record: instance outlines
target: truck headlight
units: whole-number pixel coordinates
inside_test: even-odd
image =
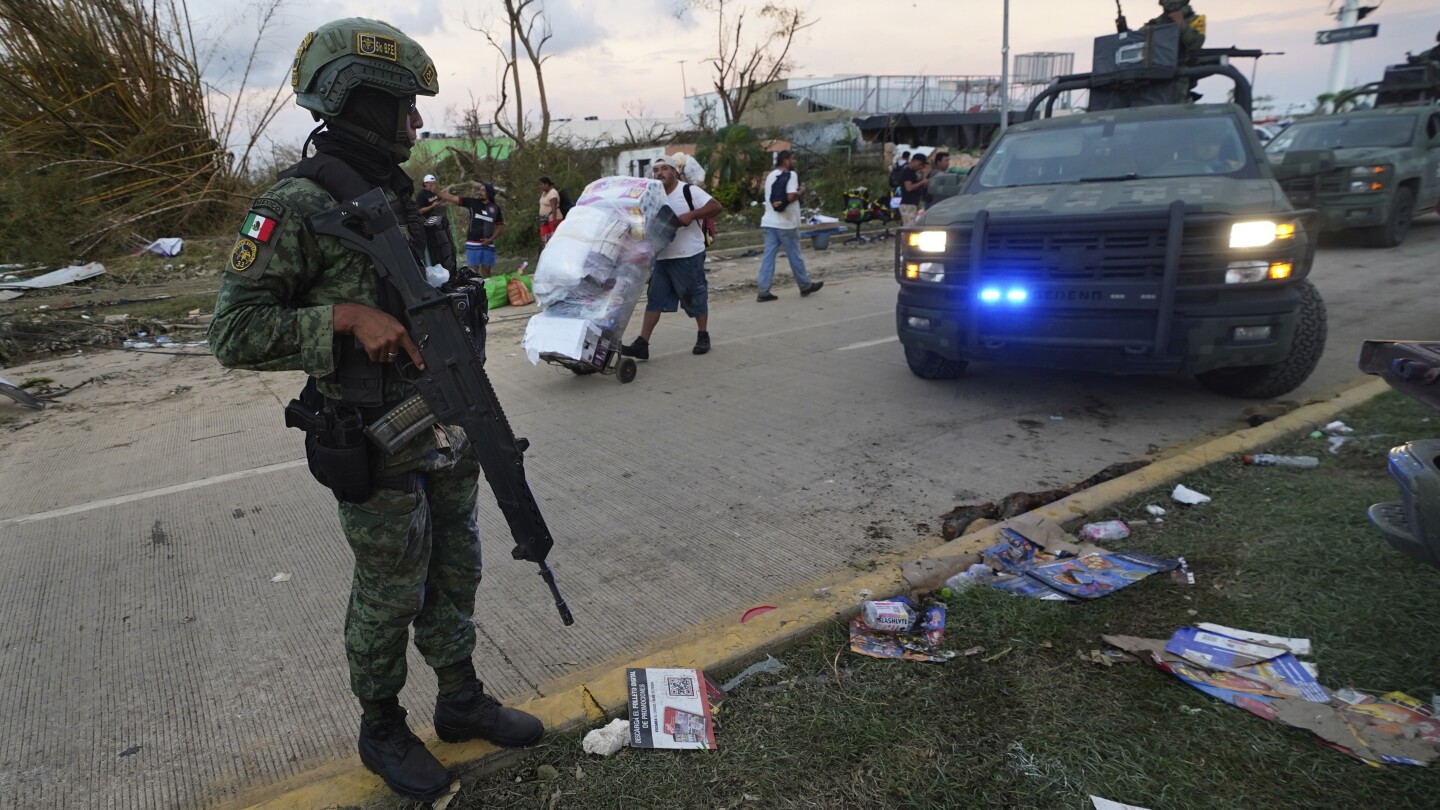
[[[943,263],[929,262],[916,263],[912,262],[904,265],[904,274],[906,279],[933,282],[943,282],[945,275],[945,269]]]
[[[1276,222],[1268,220],[1233,223],[1229,243],[1230,248],[1250,248],[1267,246],[1278,240],[1290,239],[1295,236],[1297,227],[1295,222]]]
[[[1228,266],[1225,278],[1225,284],[1235,284],[1254,283],[1267,280],[1282,280],[1290,277],[1293,271],[1293,265],[1289,262],[1270,262],[1261,260],[1231,261]]]
[[[907,243],[909,247],[915,248],[922,252],[931,253],[939,253],[945,250],[947,242],[947,236],[945,231],[919,231],[909,233]]]
[[[1349,189],[1352,193],[1365,193],[1383,190],[1386,185],[1386,179],[1389,173],[1389,167],[1384,165],[1376,165],[1372,166],[1361,166],[1352,168],[1349,174],[1350,178]]]

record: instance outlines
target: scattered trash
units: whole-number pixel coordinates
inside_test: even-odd
[[[829,598],[831,595],[831,591],[830,587],[821,587],[823,588],[818,588],[813,591],[813,595],[817,598]]]
[[[31,279],[0,282],[0,289],[23,290],[34,290],[71,284],[101,275],[106,272],[105,266],[97,261],[81,266],[72,266],[53,271]],[[48,305],[40,308],[48,309]]]
[[[626,670],[629,696],[629,746],[637,748],[697,749],[716,749],[716,745],[714,719],[725,694],[709,680],[703,671],[694,669],[630,668]]]
[[[1177,584],[1188,586],[1193,586],[1195,583],[1195,577],[1188,567],[1189,566],[1184,556],[1175,558],[1178,565],[1170,574],[1171,580]]]
[[[1106,643],[1134,654],[1198,690],[1262,718],[1312,733],[1326,746],[1372,765],[1395,764],[1426,766],[1440,757],[1440,725],[1427,705],[1405,693],[1391,692],[1375,697],[1350,687],[1332,693],[1319,683],[1314,666],[1299,660],[1289,647],[1309,649],[1308,641],[1237,631],[1241,635],[1271,643],[1262,643],[1217,632],[1203,626],[1178,629],[1168,641],[1120,636],[1101,636]]]
[[[1333,455],[1338,453],[1341,448],[1355,437],[1342,435],[1328,436],[1328,452]]]
[[[959,653],[959,656],[964,657],[970,657],[984,652],[986,648],[983,646],[974,646]]]
[[[861,616],[865,624],[872,630],[883,632],[907,632],[914,622],[915,617],[908,600],[895,600],[865,601],[861,607]]]
[[[1179,566],[1179,562],[1130,551],[1120,552],[1090,551],[1080,548],[1078,553],[1053,546],[1043,547],[1015,530],[1001,529],[1002,542],[985,550],[984,558],[991,567],[1011,576],[998,578],[993,584],[999,589],[1033,598],[1056,601],[1099,598],[1133,584],[1155,573],[1172,571]]]
[[[1146,808],[1117,802],[1099,797],[1094,795],[1089,795],[1095,810],[1149,810]]]
[[[741,622],[744,623],[758,616],[776,609],[776,606],[765,605],[751,608],[742,615]]]
[[[1204,630],[1231,638],[1284,650],[1300,656],[1310,655],[1312,651],[1311,640],[1303,638],[1289,638],[1248,631],[1211,623],[1201,623],[1196,626]]]
[[[1172,499],[1180,503],[1190,505],[1196,505],[1211,502],[1212,499],[1208,496],[1191,489],[1183,485],[1177,485],[1172,492]]]
[[[1300,468],[1313,468],[1318,466],[1319,460],[1312,456],[1290,456],[1270,454],[1258,454],[1250,455],[1242,455],[1242,462],[1247,465],[1254,466],[1280,466]]]
[[[584,737],[582,741],[582,749],[586,753],[608,756],[612,755],[628,744],[630,737],[630,721],[623,719],[615,719],[602,728],[591,730]]]
[[[1334,436],[1349,435],[1354,433],[1354,429],[1347,425],[1342,421],[1333,421],[1325,425],[1321,430],[1328,436]]]
[[[850,621],[850,650],[854,652],[876,658],[942,663],[956,656],[955,651],[940,651],[946,617],[946,605],[939,603],[933,604],[920,611],[915,611],[907,598],[902,597],[892,601],[901,602],[912,617],[912,624],[900,631],[876,629],[860,617]]]
[[[559,777],[559,772],[553,765],[543,764],[536,768],[537,777],[545,781],[552,781]]]
[[[184,243],[182,238],[162,238],[154,241],[145,246],[140,252],[146,252],[153,253],[165,257],[171,257],[179,255],[183,250]],[[170,269],[168,265],[166,269]]]
[[[270,581],[273,583],[281,583],[290,581],[292,579],[292,575],[287,572],[279,572],[272,577]]]
[[[23,407],[35,410],[43,410],[45,405],[26,391],[3,377],[0,377],[0,394],[4,394]]]
[[[975,563],[965,570],[947,579],[939,594],[944,598],[949,598],[974,586],[987,584],[994,579],[994,572],[986,565],[982,563]]]
[[[120,757],[128,757],[137,754],[142,748],[142,746],[137,744],[121,751],[118,755]]]
[[[1166,514],[1166,510],[1162,507],[1153,504],[1145,506],[1145,510],[1149,515],[1157,517],[1163,516]]]
[[[103,317],[102,322],[106,324],[122,323],[128,320],[130,316],[127,314],[110,314]]]
[[[771,655],[767,655],[766,659],[750,665],[720,687],[727,694],[744,681],[756,674],[765,673],[773,673],[777,674],[785,668],[783,663]]]
[[[1087,524],[1083,526],[1077,534],[1083,539],[1093,542],[1123,540],[1129,538],[1131,533],[1129,526],[1122,520],[1110,520],[1101,522]]]
[[[431,806],[430,810],[446,810],[458,794],[462,783],[458,779],[451,783],[447,794],[434,802]]]

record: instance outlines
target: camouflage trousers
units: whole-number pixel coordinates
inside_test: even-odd
[[[363,701],[378,701],[397,695],[406,681],[406,653],[410,627],[414,627],[414,643],[430,667],[439,668],[472,658],[476,636],[473,618],[476,591],[481,578],[481,551],[475,513],[479,468],[471,452],[463,452],[452,466],[424,471],[434,464],[417,464],[396,459],[379,472],[388,478],[419,470],[426,484],[414,493],[378,488],[370,499],[360,504],[339,503],[340,524],[356,559],[345,625],[345,641],[353,693]],[[433,461],[437,451],[431,449],[427,455]]]

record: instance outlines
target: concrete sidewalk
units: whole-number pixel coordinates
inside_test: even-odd
[[[947,543],[933,536],[866,575],[831,574],[763,601],[777,608],[742,624],[734,616],[708,621],[681,634],[543,686],[540,690],[546,697],[529,701],[521,707],[543,718],[551,735],[602,725],[610,719],[625,716],[628,706],[625,669],[636,666],[697,668],[720,672],[735,669],[808,636],[829,622],[853,617],[862,600],[931,589],[973,561],[975,553],[997,542],[1002,523]],[[1323,401],[1296,410],[1256,428],[1245,429],[1181,450],[1133,473],[1096,486],[1031,512],[1073,528],[1088,516],[1095,515],[1148,490],[1173,483],[1210,464],[1259,449],[1291,433],[1307,431],[1389,390],[1382,380],[1361,377]],[[224,810],[298,810],[304,808],[358,805],[388,794],[386,787],[355,760],[330,765],[244,795],[223,806]],[[427,737],[440,759],[455,773],[470,769],[503,767],[524,755],[479,742],[451,745],[439,743]]]

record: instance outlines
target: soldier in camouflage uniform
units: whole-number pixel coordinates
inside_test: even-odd
[[[1187,62],[1189,54],[1203,47],[1206,35],[1206,18],[1202,15],[1197,15],[1186,0],[1159,0],[1163,13],[1147,22],[1146,27],[1173,24],[1180,26],[1179,53],[1179,63],[1184,66]],[[1176,103],[1184,103],[1191,100],[1189,95],[1194,88],[1194,81],[1189,79],[1181,79],[1176,82]]]
[[[415,107],[415,96],[437,94],[436,69],[421,46],[385,22],[352,18],[328,23],[303,39],[291,73],[298,104],[323,122],[310,137],[318,154],[284,172],[281,180],[253,202],[224,276],[208,338],[218,360],[227,367],[257,370],[305,370],[328,413],[359,413],[365,422],[415,393],[399,376],[393,361],[403,352],[419,367],[424,365],[392,291],[364,257],[311,230],[308,218],[338,203],[305,167],[336,157],[370,187],[383,187],[413,246],[425,245],[411,180],[400,170],[423,123]],[[439,425],[387,457],[361,439],[357,450],[371,459],[358,491],[321,480],[336,491],[341,526],[356,559],[344,633],[352,689],[363,709],[358,744],[361,761],[397,793],[413,800],[431,801],[448,791],[449,774],[409,729],[397,696],[406,680],[406,646],[411,625],[416,646],[436,673],[439,685],[435,716],[436,733],[448,743],[479,737],[501,745],[527,745],[540,741],[544,728],[537,718],[502,705],[484,693],[471,662],[476,636],[472,615],[482,570],[475,515],[479,466],[462,431]],[[380,382],[379,407],[353,408],[343,398],[345,373],[371,373]],[[306,443],[312,471],[324,466],[312,432]]]

